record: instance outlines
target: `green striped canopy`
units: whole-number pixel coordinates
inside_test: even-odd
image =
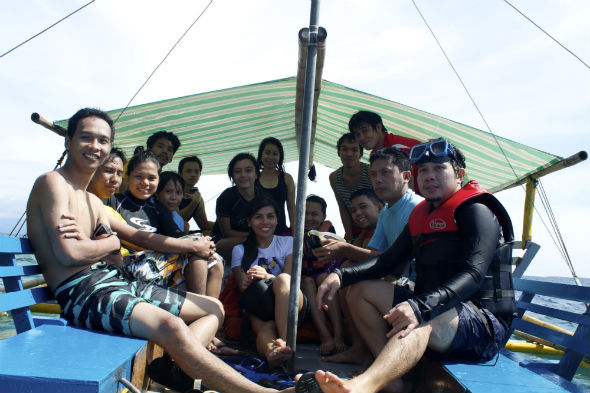
[[[116,145],[121,148],[129,155],[137,145],[143,145],[152,133],[162,130],[171,131],[178,136],[182,144],[173,161],[166,169],[176,170],[179,160],[188,155],[197,155],[204,163],[203,174],[217,174],[226,172],[228,163],[234,155],[240,152],[250,152],[256,155],[260,141],[265,137],[273,136],[281,140],[285,150],[285,162],[298,160],[295,126],[295,105],[296,77],[209,92],[130,107],[125,110],[116,124]],[[347,124],[351,115],[359,110],[369,110],[380,114],[389,132],[421,140],[443,136],[462,149],[466,156],[468,177],[479,181],[484,187],[493,192],[501,190],[530,175],[559,161],[560,157],[524,145],[451,120],[324,80],[322,84],[317,111],[317,123],[315,135],[314,161],[332,168],[338,168],[341,164],[335,148],[338,138],[348,131]],[[122,109],[108,111],[116,120]],[[66,120],[57,123],[66,126]]]

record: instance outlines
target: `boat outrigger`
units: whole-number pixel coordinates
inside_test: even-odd
[[[524,256],[515,259],[515,276],[519,277],[517,287],[522,289],[524,296],[520,299],[522,330],[514,333],[532,344],[510,341],[507,349],[554,355],[560,351],[576,365],[563,366],[569,375],[580,364],[587,368],[589,319],[587,302],[585,312],[562,315],[552,310],[549,315],[563,318],[574,323],[577,329],[573,332],[563,332],[556,328],[522,315],[526,309],[535,312],[548,311],[531,304],[532,296],[546,292],[552,296],[576,300],[583,304],[590,300],[588,288],[582,287],[579,294],[567,294],[563,291],[576,291],[574,286],[551,286],[520,279],[539,246],[532,242],[531,232],[536,188],[540,177],[586,160],[587,152],[581,151],[564,158],[529,147],[517,142],[423,111],[322,79],[323,50],[328,32],[318,26],[314,0],[310,27],[299,31],[300,46],[299,71],[297,76],[111,110],[109,114],[117,121],[117,145],[129,154],[156,130],[171,130],[184,142],[173,167],[182,156],[197,155],[205,162],[203,175],[225,173],[227,163],[236,153],[255,149],[263,137],[274,136],[281,140],[285,149],[285,161],[299,161],[297,206],[304,206],[306,177],[311,162],[337,169],[340,163],[334,153],[335,142],[346,128],[349,117],[359,109],[375,111],[381,115],[386,125],[400,135],[422,140],[444,136],[464,151],[470,165],[470,178],[478,179],[483,187],[494,193],[525,184],[526,190],[522,239],[518,243],[525,252]],[[28,290],[29,285],[39,285],[36,281],[24,285],[18,280],[35,269],[15,268],[13,255],[29,251],[25,241],[1,238],[0,251],[4,253],[0,269],[6,291],[27,294],[27,301],[15,303],[0,294],[0,312],[11,310],[16,325],[21,317],[29,321],[28,328],[17,328],[19,335],[37,329],[51,339],[51,331],[32,319],[29,311],[56,313],[55,305],[47,306],[42,303],[50,298],[45,292],[40,303],[36,295],[45,290]],[[479,388],[490,389],[488,367],[472,381],[464,376],[474,372],[472,368],[461,369],[462,365],[428,365],[442,374],[432,380],[445,381],[447,391],[475,391]],[[131,381],[142,388],[148,388],[141,370],[141,376],[122,377],[105,387],[99,384],[95,391],[135,391]],[[28,375],[8,375],[0,371],[0,390],[18,391],[16,382],[25,384]],[[519,379],[533,374],[514,373],[507,376],[502,391],[528,391]],[[130,344],[130,358],[137,357],[135,364],[145,365],[150,349],[141,342]],[[66,120],[52,122],[35,113],[31,119],[62,136],[65,132]],[[302,216],[303,209],[298,209],[295,260],[301,261]],[[17,340],[2,340],[0,344],[0,358],[3,362],[8,360]],[[289,344],[296,350],[297,313],[293,311],[290,319]],[[528,329],[526,321],[557,332],[548,339],[535,336],[526,331],[547,333],[536,328]],[[542,368],[542,373],[559,382],[559,388],[572,392],[580,388],[570,384]],[[86,391],[65,381],[59,382],[65,391]],[[530,391],[551,391],[552,385],[529,385]],[[496,374],[508,370],[507,362],[496,366]],[[37,390],[48,391],[49,382],[44,378]],[[294,274],[293,288],[298,288],[298,274]],[[131,366],[126,364],[124,373],[131,372]],[[291,304],[297,304],[296,297],[291,296]],[[435,388],[433,383],[423,385],[430,389]]]

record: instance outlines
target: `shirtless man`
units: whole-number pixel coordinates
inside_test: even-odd
[[[85,191],[96,170],[108,156],[114,136],[113,123],[107,113],[94,109],[81,109],[70,119],[65,140],[68,156],[63,168],[41,175],[35,182],[27,204],[28,234],[46,281],[62,307],[63,315],[73,324],[147,339],[160,345],[190,377],[202,379],[204,384],[216,390],[227,392],[270,392],[275,390],[263,388],[249,381],[205,349],[223,320],[224,315],[222,306],[216,299],[147,284],[131,283],[124,278],[115,267],[99,262],[112,253],[119,251],[120,241],[113,233],[109,234],[108,219],[100,199]],[[76,237],[64,237],[59,230],[63,214],[75,216],[82,232]],[[95,284],[98,279],[111,284],[99,290]],[[105,233],[97,236],[93,234],[102,225]]]

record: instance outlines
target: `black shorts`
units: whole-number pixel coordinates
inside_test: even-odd
[[[460,303],[455,307],[459,318],[457,331],[450,348],[444,355],[444,358],[449,358],[473,361],[486,361],[493,358],[505,344],[508,332],[504,324],[499,321],[492,313],[484,309],[474,310],[475,305],[470,302],[465,303]],[[396,284],[394,288],[394,293],[393,306],[408,300],[414,296],[413,292],[406,286],[401,286]],[[485,322],[482,318],[486,318]]]

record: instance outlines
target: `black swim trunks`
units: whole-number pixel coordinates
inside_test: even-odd
[[[177,289],[164,287],[153,284],[129,280],[121,268],[102,262],[89,267],[73,275],[58,286],[55,292],[55,296],[62,309],[62,316],[75,325],[85,327],[90,329],[132,335],[129,324],[129,318],[134,306],[140,302],[146,302],[178,316],[186,296],[185,292]]]

